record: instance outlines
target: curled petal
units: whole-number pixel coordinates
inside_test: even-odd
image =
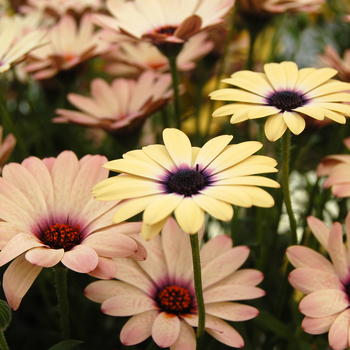
[[[86,245],[78,245],[69,251],[65,252],[65,253],[61,261],[65,266],[74,271],[81,273],[90,273],[95,269],[98,264],[98,256],[94,249]]]

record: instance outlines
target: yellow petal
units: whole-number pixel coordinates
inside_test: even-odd
[[[307,93],[304,97],[307,99],[312,99],[323,95],[330,94],[347,90],[350,90],[350,84],[348,83],[337,81],[330,81],[328,82],[323,84]]]
[[[350,116],[350,105],[346,104],[338,103],[318,103],[317,105],[321,108],[330,110],[341,113],[342,114],[348,116]]]
[[[176,167],[176,166],[165,146],[155,144],[157,145],[150,145],[142,148],[142,151],[156,162],[169,171],[174,171]]]
[[[324,109],[324,111],[325,117],[326,117],[334,121],[339,123],[344,124],[346,123],[346,118],[341,114],[330,110]]]
[[[298,67],[295,62],[291,62],[283,61],[285,62],[281,62],[280,64],[284,70],[286,75],[286,89],[289,90],[293,90],[295,86],[298,76]]]
[[[245,186],[210,186],[198,192],[204,195],[212,197],[218,200],[222,201],[243,207],[251,207],[252,203],[251,198],[240,188]]]
[[[191,234],[196,233],[200,230],[204,223],[205,214],[203,210],[199,207],[191,197],[185,197],[177,207],[175,210],[175,216],[178,223],[182,230],[186,232]]]
[[[325,82],[337,74],[337,70],[330,68],[322,68],[314,71],[308,76],[306,77],[300,85],[299,88],[304,94],[317,87]]]
[[[270,116],[267,120],[265,124],[265,134],[267,138],[271,141],[275,141],[281,137],[283,135],[287,128],[287,126],[285,122],[282,114],[275,114],[277,115]]]
[[[280,184],[274,180],[265,177],[259,176],[242,176],[238,177],[235,177],[229,178],[222,180],[216,181],[215,184],[223,186],[224,185],[250,185],[267,187],[278,188],[280,187]]]
[[[293,112],[285,111],[283,115],[284,120],[288,127],[295,135],[299,135],[305,128],[305,120],[297,113]]]
[[[317,103],[324,102],[350,102],[350,95],[349,93],[341,92],[339,93],[335,93],[329,94],[322,96],[317,97],[313,99],[313,102]]]
[[[297,81],[295,85],[294,91],[298,91],[299,90],[301,85],[304,80],[316,70],[315,68],[302,68],[304,69],[300,69],[299,72]]]
[[[271,83],[276,91],[286,90],[287,84],[287,79],[284,67],[277,63],[269,63],[264,65],[264,70],[266,74],[268,79]]]
[[[201,195],[196,195],[192,196],[193,200],[206,212],[212,216],[219,220],[226,221],[232,220],[231,219],[233,215],[233,210],[232,205],[222,201],[220,201],[212,197],[204,195],[205,194],[199,194]]]
[[[259,187],[247,186],[243,189],[245,193],[249,195],[251,199],[254,206],[262,207],[267,208],[272,207],[274,204],[274,200],[272,196],[269,193]]]
[[[151,239],[155,237],[155,236],[159,234],[166,222],[168,218],[167,216],[166,218],[160,221],[153,225],[149,225],[144,222],[143,221],[141,233],[142,236],[146,241]]]
[[[305,105],[307,106],[303,106],[293,109],[294,111],[306,114],[306,115],[310,116],[315,119],[319,120],[323,120],[324,118],[324,114],[323,109],[316,105]]]
[[[227,89],[223,89],[217,90],[209,94],[210,98],[214,100],[231,101],[235,101],[253,103],[262,104],[266,104],[265,98],[250,92],[242,90],[231,88],[232,89],[228,88]]]
[[[250,110],[248,114],[248,118],[251,119],[261,118],[264,117],[278,113],[281,110],[276,107],[272,106],[256,106],[255,108]]]

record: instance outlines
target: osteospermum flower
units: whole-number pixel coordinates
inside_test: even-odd
[[[110,44],[99,39],[99,33],[94,31],[94,25],[91,20],[91,14],[85,14],[82,18],[78,27],[74,18],[69,15],[63,15],[58,23],[48,31],[47,36],[44,40],[47,40],[51,43],[31,52],[30,57],[31,61],[26,68],[27,72],[32,73],[35,79],[46,79],[52,77],[62,70],[69,70],[80,63],[105,52],[109,49]]]
[[[304,68],[299,70],[294,62],[264,64],[264,73],[260,73],[248,71],[241,71],[234,73],[231,77],[222,81],[240,88],[228,88],[215,91],[210,94],[211,99],[235,102],[218,108],[213,114],[214,117],[232,115],[230,122],[234,124],[250,119],[255,119],[269,116],[265,124],[265,134],[269,140],[274,141],[280,138],[288,128],[296,135],[300,134],[305,128],[304,114],[317,120],[322,120],[326,117],[336,122],[344,124],[346,120],[344,116],[350,116],[350,105],[344,104],[344,100],[350,102],[350,94],[343,91],[350,89],[350,84],[330,79],[338,73],[333,68]]]
[[[142,232],[144,238],[149,239],[157,235],[173,211],[180,226],[186,233],[196,233],[203,226],[205,211],[219,220],[229,221],[233,215],[233,209],[231,204],[247,207],[254,205],[264,207],[270,207],[274,205],[274,201],[271,195],[257,186],[279,187],[278,183],[270,179],[253,175],[265,172],[276,172],[275,167],[277,163],[274,159],[264,156],[251,156],[262,147],[261,143],[252,141],[228,146],[233,137],[228,135],[219,136],[207,142],[202,148],[192,147],[189,139],[182,131],[175,129],[164,129],[163,136],[165,145],[151,145],[135,151],[127,152],[122,159],[115,160],[103,165],[109,169],[123,174],[110,178],[96,185],[93,190],[97,199],[104,200],[130,199],[115,214],[113,221],[117,223],[133,216],[144,210]]]
[[[56,158],[46,158],[42,160],[35,157],[29,157],[20,164],[12,163],[5,166],[0,181],[0,249],[0,267],[14,259],[3,275],[3,288],[9,304],[13,309],[17,309],[22,299],[43,267],[53,267],[60,262],[68,268],[79,273],[86,273],[99,278],[113,278],[116,272],[116,265],[112,258],[123,257],[143,260],[147,256],[143,246],[127,234],[140,232],[141,223],[125,223],[118,225],[111,225],[111,215],[119,202],[101,203],[92,198],[91,189],[96,183],[108,177],[108,171],[100,166],[106,161],[106,157],[88,155],[79,160],[73,152],[65,151]]]
[[[53,120],[56,122],[71,122],[87,126],[99,127],[111,133],[123,133],[131,131],[142,124],[147,116],[160,109],[169,99],[172,95],[171,84],[171,76],[168,74],[161,74],[151,71],[146,71],[140,76],[138,80],[120,78],[113,81],[111,85],[99,77],[91,82],[91,98],[76,94],[68,94],[68,99],[73,105],[82,110],[82,112],[60,109],[55,111],[60,115]]]
[[[301,246],[292,246],[287,249],[287,256],[296,269],[290,273],[289,280],[292,286],[303,293],[307,294],[300,303],[299,308],[302,313],[306,316],[302,323],[302,327],[305,332],[316,335],[328,332],[329,343],[332,349],[341,350],[348,348],[350,344],[349,332],[350,326],[350,301],[349,297],[350,277],[350,249],[345,247],[343,240],[342,227],[340,223],[336,222],[330,229],[321,221],[314,217],[308,217],[308,223],[313,233],[322,246],[327,250],[332,261],[332,263],[322,255],[309,248]],[[345,229],[348,243],[350,238],[350,214],[348,214],[345,223]]]
[[[182,43],[201,30],[207,27],[220,23],[222,19],[234,5],[235,0],[170,0],[166,1],[158,0],[153,0],[146,3],[142,0],[129,1],[121,0],[107,0],[107,8],[113,17],[104,15],[95,15],[94,18],[99,25],[118,31],[122,31],[138,39],[147,39],[156,44],[160,44],[165,42]]]
[[[326,176],[328,177],[323,184],[325,189],[331,188],[332,192],[335,197],[339,197],[343,198],[350,197],[350,155],[342,155],[331,155],[326,157],[322,159],[321,163],[317,166],[317,176]],[[350,151],[350,137],[344,140],[345,145]]]
[[[149,253],[147,261],[140,263],[125,259],[118,259],[117,281],[98,281],[91,284],[85,289],[86,296],[95,302],[102,303],[101,308],[104,313],[114,316],[133,316],[125,324],[120,335],[121,342],[125,345],[138,344],[151,336],[157,345],[162,348],[196,350],[196,339],[193,327],[198,327],[198,315],[194,289],[193,272],[191,268],[191,253],[189,236],[180,230],[174,219],[169,218],[160,236],[148,242],[141,240]],[[266,295],[264,291],[256,287],[263,279],[263,274],[259,271],[251,269],[237,270],[249,256],[249,248],[245,246],[232,247],[232,239],[224,234],[213,239],[202,246],[201,252],[203,293],[206,312],[206,320],[205,327],[208,333],[221,342],[232,347],[244,347],[244,341],[237,331],[222,319],[230,321],[246,321],[258,315],[258,310],[253,307],[241,304],[237,301],[257,298]]]

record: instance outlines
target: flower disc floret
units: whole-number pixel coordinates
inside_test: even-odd
[[[281,109],[282,112],[286,111],[290,111],[301,106],[305,104],[303,97],[297,93],[292,91],[281,91],[273,94],[268,100],[269,105],[274,106],[280,109]]]
[[[48,229],[44,233],[41,239],[42,242],[48,246],[53,249],[64,249],[64,251],[68,251],[81,242],[82,236],[80,232],[79,224],[76,225],[76,228],[66,224],[58,224],[58,223],[54,225],[50,225]]]
[[[160,309],[164,311],[175,315],[188,313],[190,311],[192,302],[190,294],[188,290],[182,287],[174,285],[172,285],[164,288],[158,293],[157,297],[157,301]]]

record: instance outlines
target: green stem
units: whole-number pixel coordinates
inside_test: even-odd
[[[176,61],[177,56],[175,55],[169,55],[168,58],[171,73],[172,77],[172,81],[174,96],[174,112],[176,123],[176,127],[181,130],[181,111],[180,107],[179,88],[179,78]]]
[[[3,332],[0,332],[0,349],[3,350],[9,350],[8,344],[7,343]]]
[[[58,302],[58,306],[60,317],[60,321],[62,333],[63,340],[67,340],[71,338],[70,335],[69,309],[68,301],[67,288],[67,274],[68,268],[59,266],[61,267],[55,267],[53,268],[55,280],[55,285]]]
[[[290,132],[288,129],[284,134],[282,140],[282,176],[283,176],[282,180],[283,186],[284,200],[286,208],[289,218],[290,222],[290,226],[292,234],[292,243],[293,245],[297,244],[297,226],[295,217],[292,208],[290,193],[289,184],[289,161],[290,149],[289,151],[290,145]]]
[[[190,235],[190,239],[192,251],[193,264],[194,278],[195,291],[197,304],[198,314],[197,342],[201,339],[204,334],[205,330],[205,308],[202,287],[201,265],[200,258],[200,253],[199,244],[198,233]]]

